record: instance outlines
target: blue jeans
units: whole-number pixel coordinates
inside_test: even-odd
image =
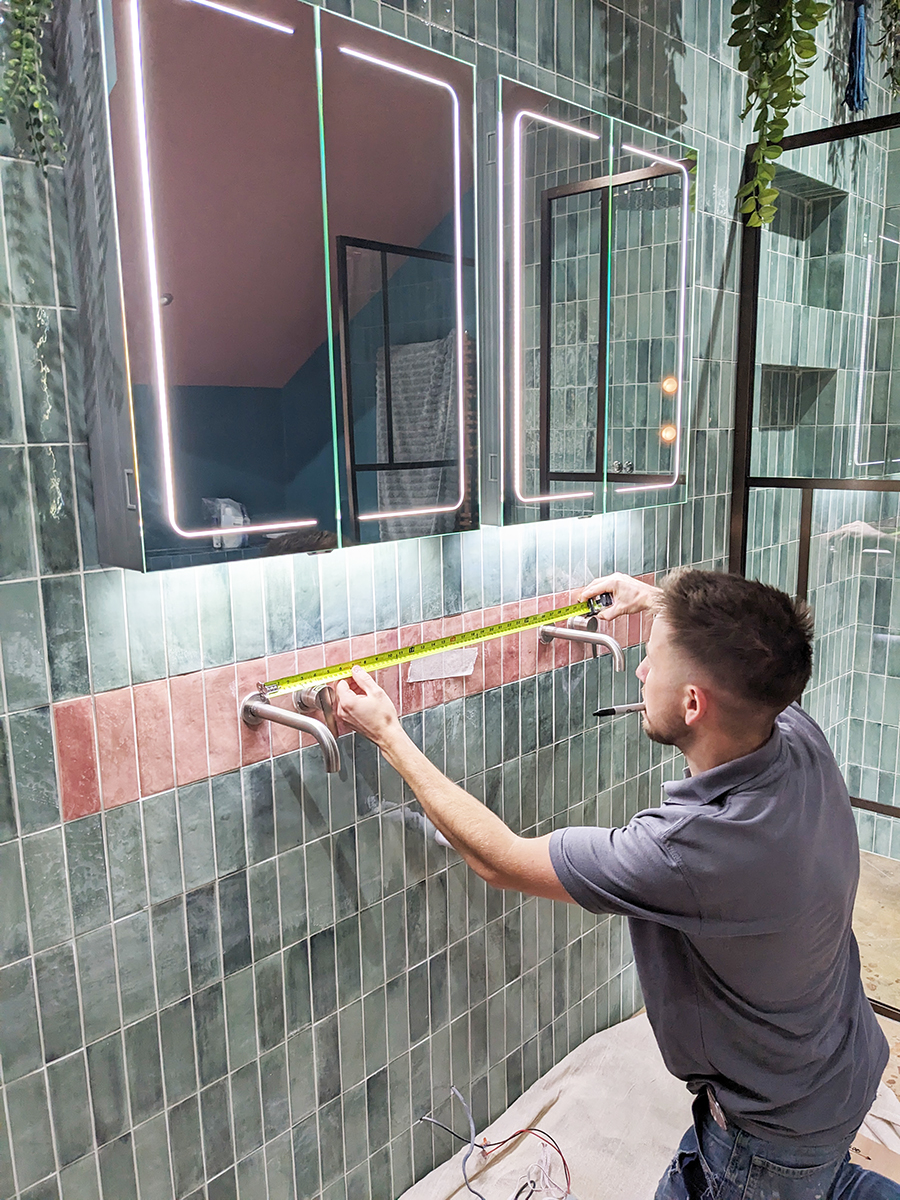
[[[693,1105],[693,1126],[685,1134],[674,1158],[655,1193],[655,1200],[900,1200],[900,1186],[880,1175],[851,1164],[849,1160],[849,1140],[831,1147],[806,1148],[801,1145],[786,1149],[750,1135],[730,1124],[724,1131],[712,1118],[705,1092],[700,1092]]]

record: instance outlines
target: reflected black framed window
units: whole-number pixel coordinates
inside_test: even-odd
[[[336,237],[340,366],[344,416],[347,498],[353,537],[364,541],[360,513],[422,510],[407,517],[402,511],[386,534],[394,537],[399,519],[405,536],[452,532],[477,526],[476,493],[471,483],[476,473],[476,437],[474,347],[470,337],[457,331],[457,264],[454,254],[353,237]],[[460,491],[461,475],[467,482],[463,504],[452,511],[428,511],[451,507]],[[474,271],[474,259],[463,258],[463,273]],[[462,370],[462,390],[457,382]]]
[[[684,176],[679,166],[658,165],[564,184],[541,192],[539,473],[541,493],[552,483],[616,483],[653,485],[670,483],[672,448],[678,428],[665,407],[677,390],[679,258],[682,238],[681,211]]]

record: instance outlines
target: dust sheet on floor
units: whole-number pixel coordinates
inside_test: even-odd
[[[690,1121],[691,1098],[684,1085],[666,1072],[646,1015],[641,1014],[589,1038],[540,1079],[476,1139],[496,1142],[523,1128],[538,1126],[556,1140],[568,1160],[571,1173],[571,1195],[578,1200],[651,1200],[657,1184]],[[536,1138],[525,1136],[486,1156],[477,1148],[468,1161],[469,1182],[489,1200],[511,1200],[541,1158],[542,1147]],[[460,1200],[467,1195],[461,1168],[465,1148],[402,1195],[402,1200]],[[564,1184],[564,1176],[558,1155],[550,1154],[547,1161],[554,1182]],[[535,1190],[534,1196],[565,1196],[565,1186],[560,1190]],[[457,1131],[464,1132],[465,1118],[458,1107]]]

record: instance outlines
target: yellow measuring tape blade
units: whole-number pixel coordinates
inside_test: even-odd
[[[354,665],[359,665],[371,672],[394,666],[449,649],[475,644],[508,634],[556,622],[572,616],[594,614],[594,601],[585,601],[530,616],[517,618],[480,628],[455,634],[317,669],[271,681],[258,683],[259,692],[268,698],[292,692],[311,684],[333,682],[349,676]]]

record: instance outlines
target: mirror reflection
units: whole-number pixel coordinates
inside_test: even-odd
[[[779,189],[779,208],[761,243],[751,475],[772,477],[888,478],[900,475],[900,407],[892,373],[895,368],[892,334],[898,308],[897,286],[900,239],[900,147],[894,130],[861,135],[852,153],[821,144],[787,150],[778,162],[775,184]]]
[[[336,546],[334,449],[330,394],[313,10],[289,0],[258,0],[230,10],[186,0],[114,0],[115,78],[109,98],[113,142],[125,320],[147,566],[170,566],[184,560],[201,561],[215,549],[231,557],[264,552],[270,541],[291,534],[293,548]]]
[[[386,540],[472,528],[477,522],[476,501],[474,205],[472,135],[473,72],[466,64],[324,12],[321,18],[323,118],[338,387],[343,420],[342,467],[345,541]]]
[[[473,528],[477,522],[472,67],[292,0],[246,0],[227,6],[204,0],[111,0],[107,64],[126,349],[137,471],[126,471],[127,502],[141,513],[144,563],[148,569]]]
[[[693,161],[686,149],[611,119],[503,79],[500,83],[500,125],[503,232],[501,311],[504,358],[502,380],[507,419],[504,520],[518,522],[680,501],[684,494],[686,437],[690,242],[689,194]]]

